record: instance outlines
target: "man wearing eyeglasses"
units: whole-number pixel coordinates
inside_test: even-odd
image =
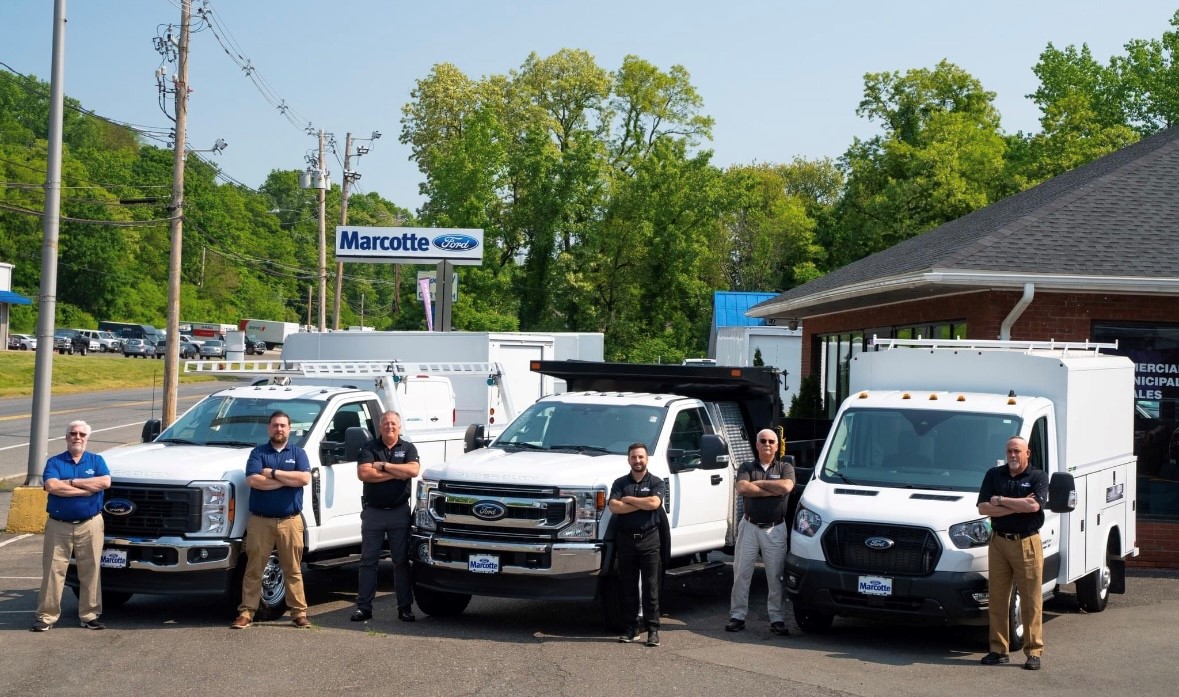
[[[783,608],[783,574],[789,531],[786,521],[788,499],[796,481],[792,456],[779,457],[779,440],[774,430],[764,429],[758,433],[756,447],[757,458],[741,465],[737,473],[736,492],[744,498],[744,514],[739,522],[733,567],[733,585],[731,594],[730,617],[724,631],[735,632],[744,630],[748,607],[749,587],[759,553],[764,563],[768,589],[767,609],[772,633],[782,636],[788,635]]]
[[[48,511],[43,544],[43,574],[38,601],[37,618],[30,631],[45,632],[52,628],[61,615],[61,602],[66,574],[71,556],[75,557],[79,579],[78,598],[78,614],[82,628],[101,631],[105,627],[98,619],[102,612],[100,576],[99,569],[104,537],[104,526],[101,514],[103,491],[111,486],[110,472],[103,458],[86,450],[90,429],[87,423],[79,420],[71,422],[66,429],[67,450],[48,459],[43,475]]]

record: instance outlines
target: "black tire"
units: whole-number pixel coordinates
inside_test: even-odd
[[[254,614],[254,619],[258,621],[272,620],[281,617],[287,608],[286,599],[285,576],[278,560],[277,552],[272,552],[262,575],[262,589],[259,605]],[[237,567],[231,577],[230,584],[226,591],[224,599],[227,606],[236,612],[241,602],[242,582],[248,557],[242,554]]]
[[[1076,592],[1078,603],[1083,610],[1090,613],[1096,613],[1104,611],[1108,604],[1111,581],[1111,570],[1109,562],[1110,551],[1104,555],[1100,567],[1091,573],[1077,580],[1076,585]],[[1107,545],[1107,549],[1115,543],[1112,538]]]
[[[467,594],[462,594],[439,591],[421,586],[415,585],[413,590],[415,602],[424,613],[433,617],[453,617],[461,615],[470,603],[471,596]]]
[[[1009,605],[1009,630],[1008,643],[1010,652],[1017,652],[1023,648],[1026,635],[1026,628],[1023,623],[1020,598],[1018,592],[1013,588]]]
[[[610,632],[621,632],[629,625],[634,623],[636,618],[629,616],[623,609],[623,602],[620,578],[617,572],[617,563],[612,564],[612,572],[600,579],[598,597],[601,607],[601,616],[604,624]]]
[[[792,600],[793,613],[797,626],[807,633],[820,634],[827,632],[833,624],[834,614],[816,611],[802,604]]]
[[[74,351],[73,347],[72,346],[67,350],[68,355],[73,355]]]
[[[104,612],[114,609],[118,609],[127,603],[133,594],[129,592],[106,591],[102,591],[101,596],[102,607]],[[71,585],[71,589],[76,597],[79,597],[79,588]]]

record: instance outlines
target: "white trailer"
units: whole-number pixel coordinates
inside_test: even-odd
[[[289,336],[300,331],[302,327],[297,323],[271,320],[255,319],[241,319],[237,328],[265,344],[268,351],[278,347],[282,347]]]
[[[756,355],[760,352],[763,365],[778,368],[783,376],[781,382],[782,402],[787,410],[796,391],[801,374],[802,340],[803,332],[801,328],[795,329],[773,326],[739,326],[735,327],[722,327],[717,330],[715,365],[744,367],[753,366]]]
[[[532,372],[530,362],[537,360],[602,360],[602,334],[572,334],[489,332],[443,332],[393,331],[389,332],[356,332],[298,333],[290,336],[282,351],[283,361],[333,360],[394,360],[410,362],[464,362],[495,363],[502,366],[505,387],[516,410],[522,410],[544,395],[557,393],[562,388],[553,378]],[[487,385],[476,378],[452,377],[456,398],[456,424],[506,424],[515,414],[487,414]]]

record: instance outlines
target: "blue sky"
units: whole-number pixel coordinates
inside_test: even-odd
[[[1045,45],[1087,44],[1103,63],[1130,39],[1160,37],[1179,1],[993,0],[979,2],[880,0],[817,1],[583,0],[441,0],[409,2],[398,0],[216,0],[209,4],[259,73],[294,111],[343,140],[349,130],[359,137],[378,129],[384,135],[357,164],[360,191],[376,191],[401,206],[417,208],[420,174],[399,139],[401,111],[415,83],[437,63],[452,62],[471,77],[505,73],[520,66],[531,51],[546,57],[563,48],[586,49],[607,70],[617,69],[625,55],[634,54],[664,69],[683,64],[704,100],[704,112],[717,119],[710,147],[717,165],[840,156],[854,137],[874,134],[874,125],[855,116],[865,73],[931,67],[944,57],[964,68],[995,93],[1006,132],[1038,130],[1039,112],[1025,96],[1037,87],[1032,69]],[[154,75],[161,60],[151,44],[159,26],[179,22],[179,0],[68,0],[65,92],[99,114],[138,124],[167,127],[170,123],[158,109]],[[281,116],[258,92],[207,31],[193,36],[190,64],[192,92],[188,141],[193,148],[208,148],[221,137],[230,147],[215,158],[227,174],[255,188],[272,169],[297,169],[316,142]],[[0,0],[0,60],[18,71],[49,80],[53,0]],[[328,156],[334,182],[339,183],[340,166]]]

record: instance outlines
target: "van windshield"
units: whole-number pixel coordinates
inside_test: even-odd
[[[664,419],[665,409],[638,405],[611,405],[556,402],[540,402],[533,405],[512,422],[493,445],[499,448],[520,448],[550,450],[576,450],[626,455],[629,445],[637,442],[645,444],[649,452],[653,450]]]
[[[302,447],[309,431],[323,409],[323,403],[309,400],[285,400],[275,401],[263,398],[242,398],[212,395],[182,416],[159,436],[155,442],[251,447],[268,442],[269,436],[268,428],[269,418],[273,412],[281,410],[289,414],[291,423],[290,443]]]
[[[848,409],[833,431],[819,475],[826,482],[896,488],[917,488],[958,491],[977,491],[986,470],[1004,458],[1006,440],[1020,431],[1021,419],[1008,415],[951,411],[887,409]]]

